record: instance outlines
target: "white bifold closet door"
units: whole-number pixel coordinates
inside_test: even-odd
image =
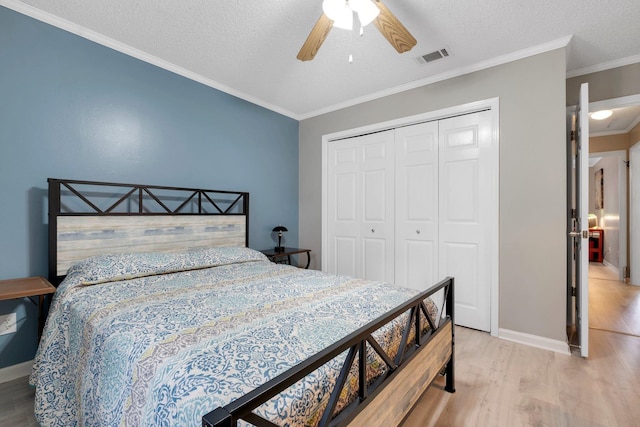
[[[328,233],[329,251],[328,267],[330,272],[374,280],[394,282],[394,244],[393,240],[395,219],[394,196],[394,131],[390,130],[333,142],[328,161],[329,189],[328,205],[329,225]]]
[[[490,332],[491,324],[491,264],[492,216],[497,214],[492,207],[495,203],[495,196],[492,169],[498,167],[494,162],[491,111],[485,111],[446,119],[439,121],[439,277],[451,276],[455,277],[455,308],[456,324]]]
[[[398,128],[395,132],[396,166],[396,225],[395,246],[396,250],[395,275],[395,283],[401,286],[409,287],[423,291],[440,280],[438,258],[438,180],[438,149],[438,122],[435,121]]]
[[[456,324],[487,331],[491,329],[491,248],[496,199],[493,169],[498,167],[492,133],[491,111],[484,111],[331,142],[328,150],[327,239],[328,271],[367,279],[382,280],[424,291],[448,275],[455,277],[456,293]]]

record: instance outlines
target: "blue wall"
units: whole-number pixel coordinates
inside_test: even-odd
[[[0,201],[0,279],[47,274],[47,177],[218,189],[251,192],[249,246],[258,249],[274,246],[270,229],[281,223],[290,230],[285,236],[287,245],[296,246],[298,241],[298,122],[294,120],[112,50],[0,6]],[[19,331],[15,334],[0,336],[0,368],[32,359],[36,348],[36,306],[25,300],[0,302],[0,315],[17,311]],[[216,52],[202,52],[214,57]]]

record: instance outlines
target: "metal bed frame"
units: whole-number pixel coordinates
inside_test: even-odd
[[[445,391],[454,393],[454,278],[447,278],[398,307],[366,325],[312,357],[225,406],[216,408],[202,417],[203,427],[232,427],[241,419],[258,427],[275,427],[273,423],[255,414],[253,410],[307,375],[344,352],[348,353],[319,425],[323,427],[341,425],[398,425],[438,374],[446,375]],[[87,239],[100,239],[99,244],[113,240],[114,230],[126,229],[125,233],[148,235],[149,229],[162,237],[161,244],[164,250],[184,249],[190,242],[201,243],[203,232],[196,229],[187,232],[195,239],[185,241],[185,221],[192,221],[194,217],[204,217],[206,230],[212,230],[213,240],[204,240],[203,244],[248,246],[249,208],[249,193],[188,188],[55,179],[49,178],[49,279],[56,287],[66,275],[66,267],[61,265],[76,257],[87,255],[84,243]],[[373,332],[408,312],[407,321],[398,354],[392,359],[372,336]],[[358,364],[358,397],[335,415],[338,397],[356,360]],[[367,348],[371,348],[386,364],[386,373],[372,382],[366,377]],[[444,298],[437,324],[429,317],[424,301],[438,292],[444,292]],[[136,247],[137,240],[126,235],[125,242],[127,250],[138,252],[143,250]],[[169,223],[158,225],[147,221],[169,216]],[[175,242],[166,240],[176,228],[182,233]],[[60,221],[70,220],[73,226],[60,231]],[[99,217],[98,224],[87,225],[83,219]],[[107,204],[107,208],[99,208],[96,197]],[[145,241],[147,245],[160,245],[157,240]],[[119,223],[109,223],[109,218],[118,218]],[[75,238],[70,247],[62,245]]]
[[[444,355],[435,358],[436,364],[432,368],[428,386],[438,373],[443,372],[446,376],[445,390],[451,393],[455,392],[453,338],[454,279],[449,277],[393,310],[366,325],[298,365],[227,405],[216,409],[202,417],[202,427],[235,427],[240,419],[259,427],[272,427],[277,426],[252,412],[256,408],[318,368],[348,350],[348,354],[330,396],[329,402],[324,411],[319,426],[358,425],[395,425],[407,415],[400,417],[394,416],[386,421],[379,418],[377,407],[367,413],[367,406],[378,398],[384,406],[390,404],[387,396],[383,396],[383,387],[399,377],[403,370],[410,367],[420,351],[444,351]],[[372,336],[373,332],[409,311],[409,315],[399,351],[393,361]],[[337,402],[348,375],[358,355],[358,398],[338,414],[334,414]],[[437,328],[428,315],[424,300],[442,289],[445,293],[446,314]],[[387,365],[387,372],[369,385],[366,376],[367,366],[366,347],[368,343]],[[420,313],[424,314],[429,327],[425,329]],[[409,332],[414,327],[414,339],[408,342]]]
[[[88,229],[95,241],[102,237],[104,242],[114,241],[114,230],[126,229],[128,233],[138,231],[142,233],[152,230],[169,231],[168,233],[159,233],[149,244],[162,244],[165,251],[184,249],[184,235],[174,235],[175,239],[171,242],[171,228],[176,229],[191,218],[197,217],[205,220],[202,227],[229,227],[228,221],[241,226],[240,233],[233,241],[238,245],[248,246],[249,224],[249,193],[243,192],[196,189],[192,188],[55,179],[49,178],[49,279],[56,287],[66,275],[66,269],[61,267],[62,259],[60,254],[63,242],[61,237],[77,236],[77,241],[82,243],[87,236],[79,235]],[[106,223],[102,228],[90,228],[86,224],[74,225],[61,232],[60,221],[67,219],[74,221],[99,217]],[[71,259],[81,256],[87,258],[86,247],[80,246],[66,251]],[[160,226],[150,223],[153,219],[167,216],[171,218],[171,222]],[[210,242],[197,235],[199,230],[194,230],[190,233],[197,241]],[[135,241],[131,241],[127,249],[136,252]],[[106,224],[107,220],[116,218],[122,220],[115,224]],[[108,204],[105,208],[100,208],[97,199]],[[169,201],[178,206],[171,209]],[[107,246],[104,251],[110,250]]]

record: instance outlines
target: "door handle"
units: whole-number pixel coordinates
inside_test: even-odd
[[[587,230],[580,231],[573,231],[569,232],[569,236],[572,237],[578,237],[576,238],[582,237],[586,239],[589,238],[589,232],[588,230]]]

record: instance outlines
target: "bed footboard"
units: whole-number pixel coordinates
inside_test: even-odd
[[[252,391],[223,407],[218,408],[202,417],[202,427],[235,427],[240,419],[260,427],[277,425],[256,415],[254,410],[304,377],[344,352],[348,354],[319,425],[323,426],[350,425],[354,426],[377,425],[398,425],[411,410],[420,397],[439,373],[444,372],[446,376],[445,391],[455,392],[454,361],[454,278],[448,278],[393,310],[368,324],[317,354]],[[405,313],[409,313],[408,324],[402,339],[406,345],[401,347],[393,361],[380,346],[371,334]],[[339,395],[353,364],[358,359],[358,397],[338,414],[334,414]],[[367,384],[366,375],[367,363],[366,350],[368,344],[386,363],[388,371],[371,384]],[[442,290],[444,291],[445,313],[436,327],[429,317],[424,300]],[[421,318],[426,318],[429,328],[425,328]],[[409,341],[409,329],[416,332]]]

